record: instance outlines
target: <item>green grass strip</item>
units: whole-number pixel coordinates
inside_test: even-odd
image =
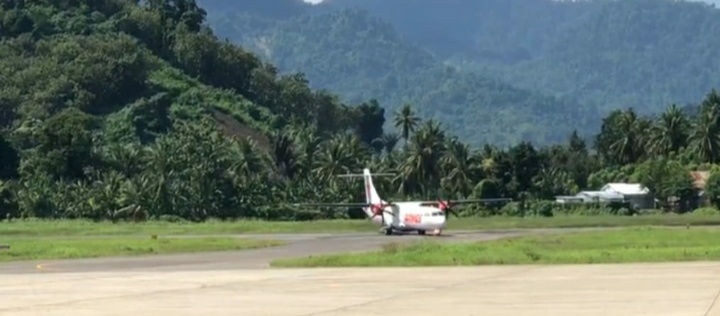
[[[155,221],[139,223],[118,223],[71,220],[46,221],[38,220],[16,220],[11,222],[0,222],[0,243],[3,237],[70,236],[146,236],[150,234],[167,235],[203,235],[269,233],[329,233],[376,232],[378,228],[366,220],[330,220],[299,222],[239,221],[209,221],[201,223],[178,223]],[[560,216],[547,218],[489,217],[457,218],[451,217],[447,229],[454,230],[531,228],[562,228],[649,226],[720,225],[720,216],[689,214],[687,215],[652,215],[628,217],[607,215],[589,216]]]
[[[75,239],[69,238],[38,239],[16,238],[5,239],[0,236],[0,244],[10,245],[9,249],[0,250],[0,262],[25,260],[52,259],[67,259],[141,255],[186,253],[253,249],[283,245],[280,241],[231,238],[160,238],[156,239],[146,238],[131,238],[127,237],[94,239],[90,238]]]
[[[527,236],[487,242],[476,242],[449,244],[427,241],[409,245],[389,244],[382,250],[376,252],[318,256],[277,260],[272,265],[278,267],[334,267],[417,266],[474,265],[505,264],[573,264],[651,262],[707,260],[720,260],[720,230],[701,228],[679,229],[648,227],[553,235]]]

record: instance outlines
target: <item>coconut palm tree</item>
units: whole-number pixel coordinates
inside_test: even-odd
[[[442,174],[442,170],[440,164],[440,160],[444,153],[445,149],[445,135],[439,124],[435,120],[431,120],[424,123],[411,138],[410,147],[406,159],[400,169],[399,175],[405,178],[402,188],[405,192],[422,193],[427,197],[429,193],[436,192],[440,187],[440,182]]]
[[[405,104],[399,111],[395,112],[395,127],[401,130],[402,137],[405,141],[405,146],[407,150],[410,135],[417,127],[421,120],[415,113],[412,108],[410,104]]]
[[[718,124],[719,117],[718,112],[713,109],[708,109],[710,110],[703,111],[700,115],[690,139],[693,144],[693,148],[697,155],[703,162],[716,163],[720,157],[720,124]]]
[[[640,121],[634,109],[630,108],[619,116],[613,127],[617,132],[617,136],[611,144],[609,148],[616,161],[622,164],[635,163],[643,151],[642,144],[644,130]]]
[[[384,149],[386,154],[388,154],[392,153],[400,139],[400,137],[395,133],[384,133],[382,136],[374,140],[373,143],[381,144],[382,145]]]
[[[675,104],[672,104],[662,115],[653,126],[650,132],[649,139],[648,148],[650,152],[660,155],[669,155],[672,153],[678,153],[680,149],[684,148],[687,144],[689,136],[690,124],[689,120]]]
[[[460,194],[463,198],[469,195],[475,182],[474,175],[476,175],[478,170],[482,168],[482,164],[474,159],[477,157],[473,155],[472,156],[468,145],[460,142],[457,139],[453,138],[447,141],[445,145],[446,150],[440,160],[444,172],[443,183],[443,187],[448,191]]]

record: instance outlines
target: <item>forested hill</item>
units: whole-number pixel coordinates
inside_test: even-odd
[[[361,8],[391,24],[404,36],[436,54],[438,58],[466,69],[476,69],[520,87],[554,95],[571,97],[589,104],[595,104],[604,110],[633,107],[644,113],[661,112],[670,104],[698,103],[709,89],[720,87],[720,45],[715,36],[720,30],[720,9],[701,1],[653,0],[626,0],[622,1],[480,0],[476,1],[406,0],[387,1],[377,0],[326,0],[324,10],[338,10],[346,8]],[[409,6],[413,8],[413,14],[407,14]]]
[[[672,103],[682,106],[699,103],[707,91],[720,85],[720,43],[713,38],[720,28],[720,11],[706,4],[663,0],[604,1],[494,0],[461,1],[457,0],[326,0],[317,6],[304,5],[298,0],[273,0],[257,6],[241,1],[201,0],[212,5],[209,9],[211,25],[219,35],[240,43],[275,62],[282,71],[304,71],[313,86],[331,89],[350,100],[370,95],[377,96],[382,106],[392,110],[406,102],[414,103],[423,117],[438,117],[469,143],[494,142],[500,144],[528,139],[537,144],[557,141],[577,126],[583,134],[593,133],[599,126],[598,118],[613,109],[633,107],[641,113],[660,113]],[[453,65],[456,71],[449,75],[442,65]]]
[[[7,0],[0,4],[0,216],[119,218],[142,214],[146,216],[175,215],[190,219],[233,216],[261,216],[269,196],[283,196],[284,181],[307,175],[297,170],[297,165],[305,162],[300,153],[305,147],[295,146],[297,139],[306,139],[313,145],[307,150],[324,149],[330,140],[349,146],[370,146],[383,135],[384,110],[372,102],[348,106],[337,101],[333,95],[311,90],[301,75],[278,76],[273,65],[264,63],[254,55],[236,46],[218,39],[204,23],[206,11],[191,0],[153,0],[141,5],[122,0],[37,1]],[[301,185],[291,187],[296,195]]]
[[[353,62],[331,66],[313,54],[292,53],[291,45],[279,53],[310,59],[309,65],[380,83],[362,82],[369,95],[397,95],[382,90],[385,84],[394,83],[408,94],[428,97],[425,111],[446,110],[457,120],[449,125],[418,118],[415,107],[403,106],[395,116],[372,99],[343,104],[335,94],[312,89],[302,74],[279,75],[273,63],[266,63],[245,49],[219,39],[204,23],[206,11],[192,0],[104,0],[45,1],[4,0],[0,4],[0,220],[26,217],[108,220],[250,218],[291,220],[348,217],[352,212],[288,207],[293,202],[362,202],[362,181],[336,176],[368,169],[396,176],[378,178],[375,183],[388,200],[506,197],[536,202],[617,181],[638,181],[649,187],[659,201],[668,202],[670,197],[682,197],[684,212],[692,208],[692,180],[687,170],[713,170],[707,195],[720,206],[720,94],[708,89],[698,110],[687,114],[674,106],[657,118],[645,117],[630,109],[592,118],[602,122],[602,127],[592,132],[597,154],[588,151],[591,144],[572,132],[563,136],[564,145],[543,147],[525,141],[505,149],[488,145],[477,151],[455,138],[456,131],[472,127],[494,133],[477,137],[517,137],[529,131],[560,139],[558,130],[571,127],[584,112],[564,114],[562,103],[526,92],[481,75],[433,66],[434,54],[419,53],[386,25],[357,10],[303,15],[308,6],[291,5],[287,11],[277,11],[272,1],[231,2],[237,7],[253,3],[259,6],[253,19],[270,25],[291,17],[308,25],[295,27],[320,32],[317,21],[330,26],[330,39],[349,37],[340,31],[357,29],[353,22],[368,32],[349,41],[328,41],[311,34],[280,40],[300,47],[315,39],[324,46],[357,47],[376,54],[373,58],[341,52],[321,55]],[[578,211],[550,207],[537,208],[524,203],[469,209],[466,214],[523,214],[526,206],[548,215]],[[420,76],[377,75],[384,67]],[[599,206],[586,212],[634,213]],[[397,127],[397,134],[382,129],[386,121]],[[463,119],[466,125],[458,125],[459,116],[474,116]],[[300,34],[287,29],[276,34]],[[674,207],[672,202],[662,203],[668,210]],[[250,39],[261,33],[246,32]],[[383,44],[372,50],[379,37]],[[362,65],[376,72],[362,72]]]
[[[312,86],[333,91],[352,103],[374,98],[390,113],[409,103],[416,108],[421,118],[436,118],[452,133],[464,141],[477,146],[490,142],[499,145],[516,144],[524,140],[539,144],[564,142],[568,134],[577,129],[588,133],[599,128],[599,115],[589,107],[580,107],[576,103],[521,89],[479,72],[469,72],[453,67],[448,67],[426,50],[408,41],[389,24],[371,16],[364,11],[352,9],[328,12],[299,9],[294,1],[273,1],[277,5],[272,12],[267,7],[259,8],[255,6],[242,8],[236,3],[224,8],[222,12],[234,12],[230,14],[211,15],[210,24],[218,34],[244,46],[273,62],[281,71],[302,72],[306,74]],[[218,1],[214,1],[215,7],[220,8]],[[386,128],[392,128],[391,121]]]

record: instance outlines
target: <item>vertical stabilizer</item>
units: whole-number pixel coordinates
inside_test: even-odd
[[[381,211],[387,206],[387,202],[382,199],[379,195],[374,185],[372,178],[373,176],[368,168],[364,168],[362,174],[350,174],[338,175],[338,177],[347,178],[351,178],[358,177],[362,176],[364,183],[365,203],[370,204],[366,207],[363,207],[364,212],[371,218],[376,219],[378,214],[382,213]],[[375,176],[393,176],[393,174],[387,174],[380,173]]]
[[[366,203],[377,205],[385,204],[386,202],[382,200],[377,192],[372,180],[372,176],[369,169],[367,168],[363,169],[363,174],[365,187]]]

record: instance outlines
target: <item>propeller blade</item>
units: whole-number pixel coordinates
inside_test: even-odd
[[[449,219],[449,213],[453,214],[456,218],[460,218],[457,212],[453,207],[458,203],[453,203],[453,201],[451,200],[446,200],[442,199],[442,194],[438,194],[439,198],[437,199],[438,203],[438,207],[442,210],[446,218],[446,220]]]
[[[394,215],[393,212],[384,209],[388,206],[394,205],[392,201],[387,201],[389,202],[385,203],[370,205],[371,208],[374,215],[370,218],[373,219],[377,216],[381,216],[382,224],[385,225],[385,219],[383,215],[383,213],[388,213],[386,214]]]
[[[451,206],[451,202],[445,200],[439,199],[438,200],[438,206],[443,212],[446,218],[446,220],[449,219],[449,213],[454,213],[454,211]],[[457,217],[457,213],[453,214]]]

